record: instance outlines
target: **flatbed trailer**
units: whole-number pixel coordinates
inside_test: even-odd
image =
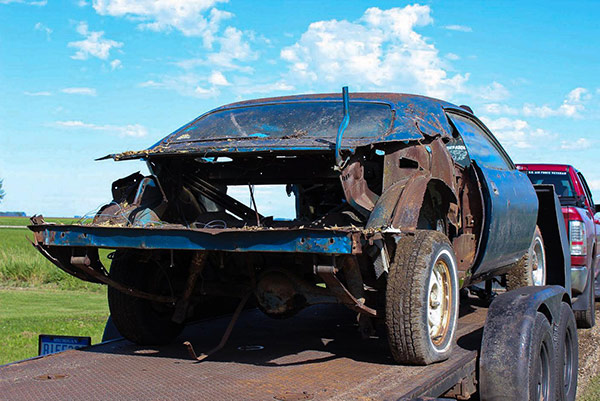
[[[0,400],[80,399],[101,400],[121,399],[134,400],[194,399],[221,400],[408,400],[439,397],[459,399],[505,400],[554,399],[574,400],[577,386],[577,334],[571,304],[570,268],[565,228],[553,188],[538,187],[540,209],[537,221],[547,246],[549,286],[525,287],[502,293],[489,304],[463,293],[461,303],[456,347],[447,361],[425,366],[397,365],[389,353],[385,332],[379,323],[371,335],[361,341],[355,312],[339,304],[315,305],[286,320],[269,318],[257,309],[247,309],[241,315],[226,346],[217,352],[212,352],[228,331],[232,318],[227,316],[199,321],[187,327],[173,344],[157,347],[141,346],[122,339],[85,348],[19,362],[0,367]],[[200,362],[195,357],[194,349],[209,356]]]
[[[183,342],[190,341],[198,351],[207,351],[219,342],[230,318],[223,317],[201,321],[187,327],[177,342],[167,346],[155,347],[140,346],[123,339],[111,341],[78,350],[73,350],[10,364],[0,368],[0,400],[63,400],[68,399],[139,400],[190,399],[223,400],[347,400],[412,399],[418,397],[439,397],[454,389],[460,394],[464,387],[465,395],[475,390],[478,354],[487,308],[477,306],[475,302],[465,302],[459,322],[458,346],[448,361],[428,366],[403,366],[395,364],[388,352],[383,330],[377,330],[377,335],[357,342],[356,315],[341,305],[326,305],[310,307],[291,319],[281,320],[270,319],[256,309],[245,311],[240,318],[226,346],[201,363],[191,359]]]

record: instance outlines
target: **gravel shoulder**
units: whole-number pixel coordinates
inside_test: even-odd
[[[597,323],[592,329],[582,329],[578,330],[579,349],[578,394],[579,396],[583,395],[592,378],[596,376],[600,375],[600,324]],[[600,304],[596,302],[596,321],[600,323]]]

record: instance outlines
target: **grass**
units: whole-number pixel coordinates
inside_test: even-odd
[[[105,323],[109,313],[106,298],[106,286],[82,281],[65,273],[42,256],[29,242],[34,236],[25,226],[30,224],[28,218],[18,217],[0,217],[0,226],[19,226],[24,228],[0,228],[0,364],[35,356],[37,355],[38,334],[91,336],[93,344],[100,341]],[[45,221],[65,224],[74,223],[78,219],[70,218],[50,218]],[[107,255],[111,250],[100,250],[101,260],[107,268],[110,264]]]
[[[103,286],[82,281],[65,273],[42,256],[29,242],[33,237],[32,233],[24,227],[23,229],[17,228],[0,228],[0,287],[45,287],[58,289],[100,291]],[[28,218],[0,217],[0,225],[24,226],[28,224]],[[109,268],[110,264],[107,256],[112,250],[100,250],[100,258],[105,267]],[[56,222],[70,222],[75,219],[47,219]]]
[[[587,385],[584,392],[580,395],[578,391],[577,401],[596,401],[600,399],[600,375],[596,375],[598,376],[593,377]]]
[[[4,225],[9,226],[26,226],[31,224],[29,217],[12,217],[0,216],[0,226]],[[80,218],[44,218],[45,222],[49,222],[67,224],[73,224],[77,222]]]
[[[92,336],[92,344],[100,341],[108,314],[105,290],[93,292],[85,291],[63,291],[44,289],[16,289],[0,289],[0,365],[14,361],[36,356],[38,352],[38,335],[42,334]]]

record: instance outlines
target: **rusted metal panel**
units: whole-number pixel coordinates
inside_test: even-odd
[[[125,248],[145,249],[218,250],[234,252],[277,252],[337,254],[352,254],[360,252],[360,247],[353,235],[360,232],[356,229],[275,229],[271,228],[259,229],[192,229],[179,226],[135,227],[88,226],[82,225],[55,225],[47,224],[28,227],[37,234],[39,245],[61,247],[90,247],[116,249]]]
[[[431,177],[428,173],[424,173],[420,174],[417,174],[407,183],[395,208],[392,219],[392,227],[399,228],[405,230],[412,230],[416,229],[419,215],[428,183]]]
[[[366,217],[368,217],[378,199],[377,195],[369,189],[364,176],[364,168],[360,160],[351,160],[349,164],[341,170],[340,178],[346,199],[354,208]]]

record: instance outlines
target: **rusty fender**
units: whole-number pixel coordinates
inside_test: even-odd
[[[457,198],[453,189],[447,186],[445,182],[433,177],[429,174],[424,172],[418,171],[406,182],[398,182],[394,184],[380,197],[371,214],[366,228],[385,227],[393,227],[402,230],[411,231],[416,229],[420,213],[427,190],[434,187],[438,190],[442,192],[447,202],[457,203]]]

